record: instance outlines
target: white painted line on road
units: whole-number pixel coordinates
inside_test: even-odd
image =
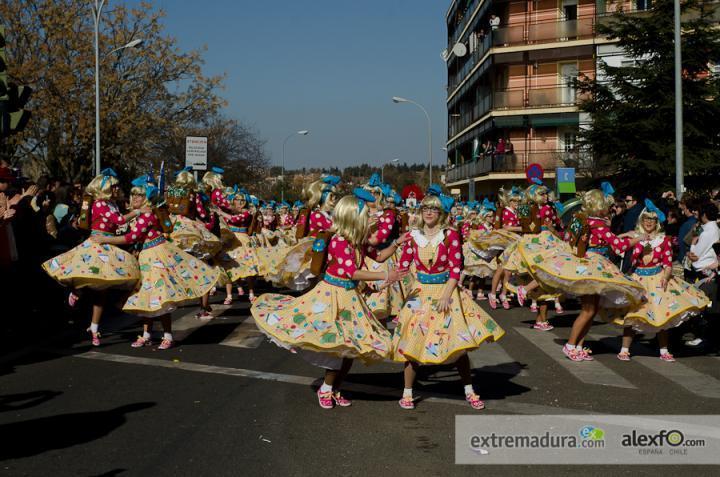
[[[556,335],[552,333],[539,331],[528,328],[522,328],[516,327],[515,330],[522,336],[532,343],[575,377],[582,382],[588,384],[617,387],[631,389],[638,389],[634,385],[618,374],[596,360],[592,361],[574,362],[570,360],[563,354],[561,346],[555,342]]]
[[[658,358],[659,351],[653,350],[649,347],[640,343],[634,343],[631,349],[642,349],[645,354],[657,355],[656,356],[638,355],[632,355],[632,360],[625,364],[630,365],[634,362],[638,363],[646,368],[651,370],[668,379],[693,394],[704,397],[720,399],[720,381],[706,374],[701,373],[690,367],[677,361],[672,363],[664,362]],[[620,339],[615,340],[605,340],[604,343],[619,352],[621,344]]]
[[[481,368],[480,371],[484,373],[490,373],[517,376],[528,376],[529,374],[527,370],[507,353],[502,347],[500,343],[486,342],[479,348],[468,353],[472,364],[472,367],[476,369]]]
[[[251,316],[247,318],[234,329],[234,331],[218,344],[222,345],[240,348],[253,349],[258,348],[265,339],[265,335],[259,330],[255,324],[254,320]]]
[[[92,351],[70,356],[78,358],[128,364],[152,366],[194,372],[217,374],[308,386],[320,384],[321,378],[316,378],[227,367],[207,365],[188,362],[176,362],[160,359],[137,357]],[[517,403],[509,402],[505,399],[487,401],[492,411],[534,415],[539,414],[591,414],[589,411],[524,403]],[[346,382],[342,388],[352,392],[386,396],[398,398],[402,395],[401,388],[391,388]],[[459,386],[457,396],[452,396],[447,394],[418,392],[418,397],[427,402],[450,404],[465,407],[469,406],[460,395],[462,391]]]

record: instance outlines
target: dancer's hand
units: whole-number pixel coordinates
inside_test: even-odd
[[[436,306],[436,310],[441,313],[445,313],[450,310],[451,301],[452,301],[451,297],[443,295],[438,301]]]
[[[409,270],[398,270],[393,268],[389,270],[387,282],[389,283],[396,282],[401,280],[407,275],[408,271]]]

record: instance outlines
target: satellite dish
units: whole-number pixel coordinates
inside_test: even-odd
[[[453,46],[452,51],[453,54],[458,57],[463,57],[467,52],[467,48],[464,43],[458,42]]]

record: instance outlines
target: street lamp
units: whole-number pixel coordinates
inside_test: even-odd
[[[423,106],[416,102],[405,98],[395,96],[391,98],[394,103],[410,103],[415,105],[421,109],[424,113],[427,119],[428,125],[428,143],[429,165],[429,184],[432,184],[432,137],[431,120],[429,115],[427,111]]]
[[[384,182],[384,167],[389,163],[387,162],[386,162],[382,164],[381,169],[381,182]],[[398,163],[400,159],[399,158],[395,158],[388,162],[396,164]]]
[[[281,201],[284,201],[284,185],[285,179],[284,181],[285,163],[285,149],[287,141],[292,137],[298,135],[305,136],[309,134],[309,130],[301,130],[287,136],[283,141],[282,156],[282,176],[281,197]]]
[[[100,142],[100,109],[99,86],[99,26],[102,9],[106,0],[96,0],[93,9],[94,31],[95,74],[95,134],[96,138],[95,151],[95,175],[99,174],[101,169]],[[137,47],[143,43],[143,39],[135,39],[123,46],[112,50],[110,53],[127,48]]]

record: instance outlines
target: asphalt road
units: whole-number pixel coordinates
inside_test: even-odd
[[[387,363],[368,367],[356,362],[346,385],[353,407],[324,410],[318,407],[314,391],[323,373],[300,358],[263,339],[248,316],[247,300],[228,307],[216,306],[218,317],[207,323],[194,320],[195,308],[184,308],[173,314],[179,346],[168,351],[129,348],[140,327],[131,316],[110,316],[104,324],[105,334],[101,347],[92,349],[79,323],[66,325],[61,332],[42,340],[32,340],[0,357],[0,476],[56,476],[355,475],[477,475],[488,472],[504,475],[676,475],[678,467],[618,466],[573,467],[569,466],[459,466],[454,464],[454,424],[456,415],[485,414],[720,414],[720,357],[674,349],[678,363],[659,362],[653,341],[640,340],[630,363],[617,361],[618,329],[599,323],[591,329],[594,363],[573,363],[563,357],[560,350],[576,312],[550,318],[557,329],[547,333],[531,330],[533,315],[526,309],[497,310],[491,313],[508,333],[499,343],[486,345],[472,354],[476,389],[486,402],[487,410],[476,412],[465,403],[457,376],[452,367],[424,367],[415,391],[421,399],[414,411],[404,411],[396,405],[402,391],[401,366]],[[717,467],[683,467],[684,475],[717,475]]]

